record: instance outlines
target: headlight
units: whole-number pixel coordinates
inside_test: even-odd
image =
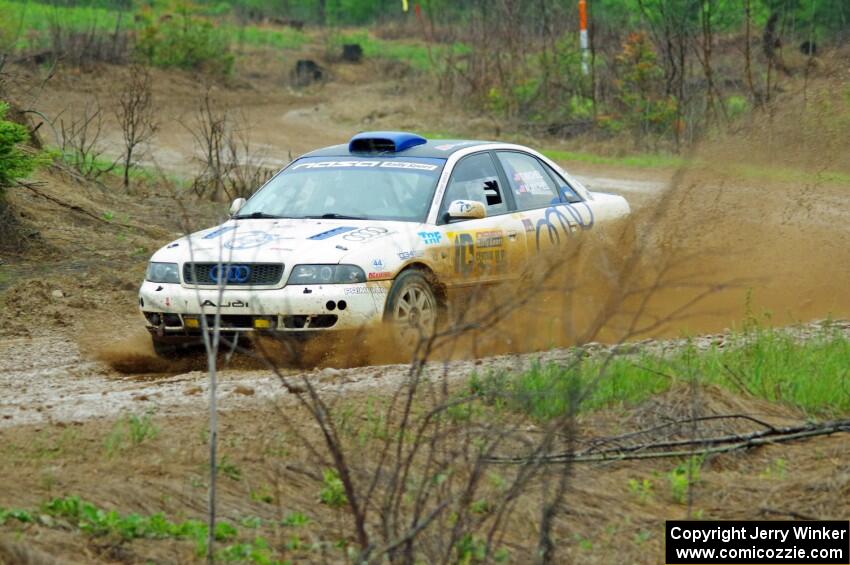
[[[161,283],[180,283],[179,276],[178,265],[175,263],[150,262],[145,277],[147,281]]]
[[[293,269],[288,280],[289,285],[318,284],[360,283],[366,281],[366,277],[364,272],[361,268],[354,265],[296,265]]]

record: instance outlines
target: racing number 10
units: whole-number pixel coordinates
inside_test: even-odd
[[[459,233],[455,239],[455,272],[463,277],[471,274],[474,268],[474,241],[471,235],[466,233]]]

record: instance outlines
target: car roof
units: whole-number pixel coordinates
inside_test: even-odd
[[[426,139],[414,134],[403,132],[363,132],[354,136],[349,143],[336,145],[323,148],[302,155],[302,157],[373,157],[378,156],[385,157],[389,156],[433,158],[446,159],[457,151],[477,146],[495,143],[490,141],[449,139]],[[396,140],[402,150],[372,151],[352,151],[352,146],[358,141],[370,141],[374,138],[379,141]]]

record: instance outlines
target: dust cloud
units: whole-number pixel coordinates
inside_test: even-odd
[[[461,296],[450,296],[446,319],[429,357],[435,360],[527,352],[599,341],[604,343],[711,333],[753,322],[768,326],[850,315],[850,214],[848,174],[833,174],[830,168],[844,169],[840,148],[846,144],[841,130],[814,138],[800,125],[800,116],[789,115],[753,132],[702,145],[662,192],[628,195],[633,211],[630,223],[601,232],[595,229],[559,248],[553,257],[535,256],[536,272],[517,283],[497,287],[474,289]],[[347,367],[409,361],[384,330],[375,330],[302,341],[265,339],[229,361],[236,366],[261,369],[266,364],[254,357],[267,356],[277,365],[301,368],[319,366]],[[111,344],[88,349],[120,373],[172,373],[205,368],[206,358],[201,354],[166,361],[154,356],[147,334],[137,332],[118,341],[94,339],[88,342]],[[766,139],[770,139],[770,151],[765,152]],[[794,133],[788,123],[798,124]]]

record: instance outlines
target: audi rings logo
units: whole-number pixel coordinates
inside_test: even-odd
[[[349,232],[342,236],[343,239],[352,242],[361,242],[387,235],[391,232],[386,228],[375,226],[370,226],[358,229]]]
[[[246,265],[213,265],[210,269],[209,274],[210,278],[214,283],[220,283],[222,278],[225,282],[234,283],[244,283],[248,281],[251,273],[251,268]]]

